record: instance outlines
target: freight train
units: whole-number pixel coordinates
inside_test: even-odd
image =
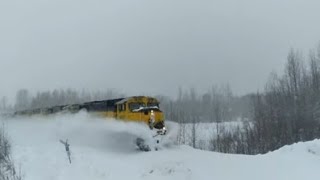
[[[163,111],[162,113],[159,106],[159,102],[156,98],[145,96],[132,96],[132,97],[112,99],[108,100],[96,101],[82,103],[78,104],[74,104],[55,106],[51,107],[20,111],[15,112],[15,115],[35,115],[39,114],[46,115],[62,112],[68,112],[75,113],[84,110],[91,114],[106,117],[113,118],[118,120],[140,122],[146,123],[151,129],[156,131],[158,135],[166,135],[166,130]]]

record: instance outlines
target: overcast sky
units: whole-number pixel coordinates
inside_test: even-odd
[[[236,94],[242,94],[255,91],[263,87],[271,71],[279,71],[283,69],[288,50],[292,47],[300,49],[306,52],[317,45],[320,39],[319,9],[320,5],[320,0],[184,0],[27,0],[0,0],[0,96],[6,95],[12,98],[18,89],[25,88],[33,91],[66,88],[85,89],[92,90],[114,88],[130,94],[154,94],[175,95],[179,86],[186,87],[193,87],[201,91],[209,88],[214,84],[229,83]]]

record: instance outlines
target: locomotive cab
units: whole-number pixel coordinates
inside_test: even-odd
[[[164,135],[166,132],[166,130],[164,122],[164,117],[163,113],[160,109],[159,107],[159,103],[156,99],[151,97],[140,96],[138,97],[132,97],[124,99],[116,103],[117,109],[116,115],[118,119],[125,119],[123,120],[142,122],[146,123],[150,128],[150,129],[154,129],[156,130],[158,134],[160,134]]]

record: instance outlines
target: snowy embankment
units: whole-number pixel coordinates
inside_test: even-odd
[[[49,117],[17,118],[5,121],[4,125],[12,142],[14,159],[16,164],[20,165],[25,180],[86,180],[90,179],[99,180],[129,179],[134,180],[142,179],[173,180],[195,179],[244,180],[283,180],[319,179],[317,170],[320,166],[320,140],[292,145],[284,147],[279,150],[263,155],[252,156],[224,154],[198,150],[193,149],[187,146],[177,146],[173,144],[177,134],[177,124],[168,124],[170,132],[166,140],[166,145],[161,151],[143,152],[137,151],[133,141],[137,136],[150,137],[148,130],[144,125],[103,120],[98,118],[93,118],[84,113],[73,115],[61,115]],[[70,144],[72,164],[69,164],[64,147],[58,140],[69,139]]]

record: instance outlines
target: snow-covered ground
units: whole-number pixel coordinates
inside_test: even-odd
[[[12,142],[14,161],[21,169],[24,179],[29,180],[108,180],[133,180],[144,179],[165,180],[169,179],[176,180],[189,180],[194,179],[209,180],[213,179],[222,180],[284,180],[319,179],[320,159],[320,140],[315,140],[311,142],[300,143],[284,147],[276,151],[263,155],[252,156],[224,154],[198,150],[185,146],[174,145],[177,133],[177,124],[169,123],[169,134],[164,141],[166,145],[160,151],[142,152],[136,150],[134,139],[139,136],[146,138],[152,135],[144,125],[104,120],[92,117],[84,113],[73,115],[61,115],[49,117],[16,118],[5,121],[4,125]],[[64,147],[58,140],[68,139],[71,145],[72,159],[72,164],[69,163]]]

